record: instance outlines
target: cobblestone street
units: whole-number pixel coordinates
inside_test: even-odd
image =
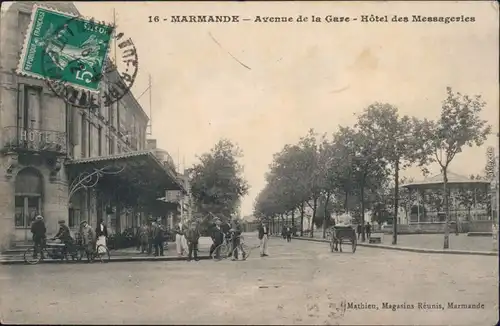
[[[392,251],[359,247],[356,253],[330,253],[327,244],[295,240],[290,243],[273,237],[270,241],[270,257],[260,258],[256,248],[247,261],[147,262],[96,264],[56,264],[0,266],[1,314],[3,323],[37,323],[68,324],[72,323],[177,324],[370,324],[420,324],[493,325],[498,319],[498,290],[497,257],[425,254]],[[460,304],[484,304],[484,309],[448,309],[448,301]],[[414,309],[383,309],[382,303],[414,305]],[[430,305],[442,304],[443,309],[418,310],[418,302]],[[247,242],[256,245],[258,241],[254,234],[246,236]],[[362,309],[361,305],[374,305],[372,309]],[[347,302],[347,311],[342,308],[342,302]],[[360,304],[356,310],[349,303]]]

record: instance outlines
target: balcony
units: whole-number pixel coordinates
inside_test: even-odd
[[[67,153],[66,139],[66,133],[58,131],[37,129],[28,129],[13,126],[9,127],[5,127],[2,131],[2,151],[5,152],[11,151],[22,152],[44,152],[58,154],[58,155]]]

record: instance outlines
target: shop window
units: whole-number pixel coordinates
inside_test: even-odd
[[[81,213],[79,208],[69,208],[69,227],[78,227],[80,223],[81,217]]]

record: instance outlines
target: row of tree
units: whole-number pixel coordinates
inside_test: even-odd
[[[357,118],[357,123],[352,127],[340,127],[331,137],[316,134],[312,128],[297,144],[284,146],[281,152],[275,154],[266,178],[267,184],[257,197],[255,204],[255,216],[271,218],[282,217],[291,214],[293,223],[297,213],[300,217],[301,236],[305,211],[307,207],[312,211],[310,235],[314,234],[314,225],[323,225],[323,237],[332,213],[352,213],[361,224],[365,225],[365,213],[368,209],[372,210],[376,220],[387,213],[387,197],[392,198],[391,205],[393,221],[393,244],[397,243],[397,217],[401,199],[400,181],[400,172],[412,165],[419,166],[426,175],[428,173],[427,166],[432,163],[438,163],[444,176],[444,211],[448,213],[448,197],[447,182],[449,165],[465,146],[479,146],[483,144],[491,130],[491,126],[479,116],[486,103],[478,96],[470,97],[453,91],[447,87],[447,95],[442,104],[440,118],[435,121],[400,115],[397,108],[391,104],[375,103],[367,107]],[[444,248],[449,248],[448,231],[445,232]],[[364,233],[361,241],[365,241]]]

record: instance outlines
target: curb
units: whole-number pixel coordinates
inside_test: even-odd
[[[371,248],[392,250],[401,251],[421,253],[445,254],[466,255],[494,256],[498,256],[498,252],[490,251],[477,251],[455,250],[448,250],[426,249],[421,248],[401,247],[397,247],[385,245],[374,244],[358,243],[357,246]],[[296,237],[292,237],[292,239],[314,242],[329,243],[329,240],[323,239],[316,239]]]
[[[110,257],[109,263],[120,262],[135,262],[156,261],[185,261],[188,259],[185,257]],[[86,261],[79,261],[81,262],[55,260],[49,259],[51,260],[45,260],[38,264],[45,264],[49,263],[54,264],[79,264],[86,263]],[[14,260],[0,260],[0,265],[9,265],[26,264],[23,259],[18,259]],[[209,256],[198,256],[199,260],[208,260],[212,258]]]

